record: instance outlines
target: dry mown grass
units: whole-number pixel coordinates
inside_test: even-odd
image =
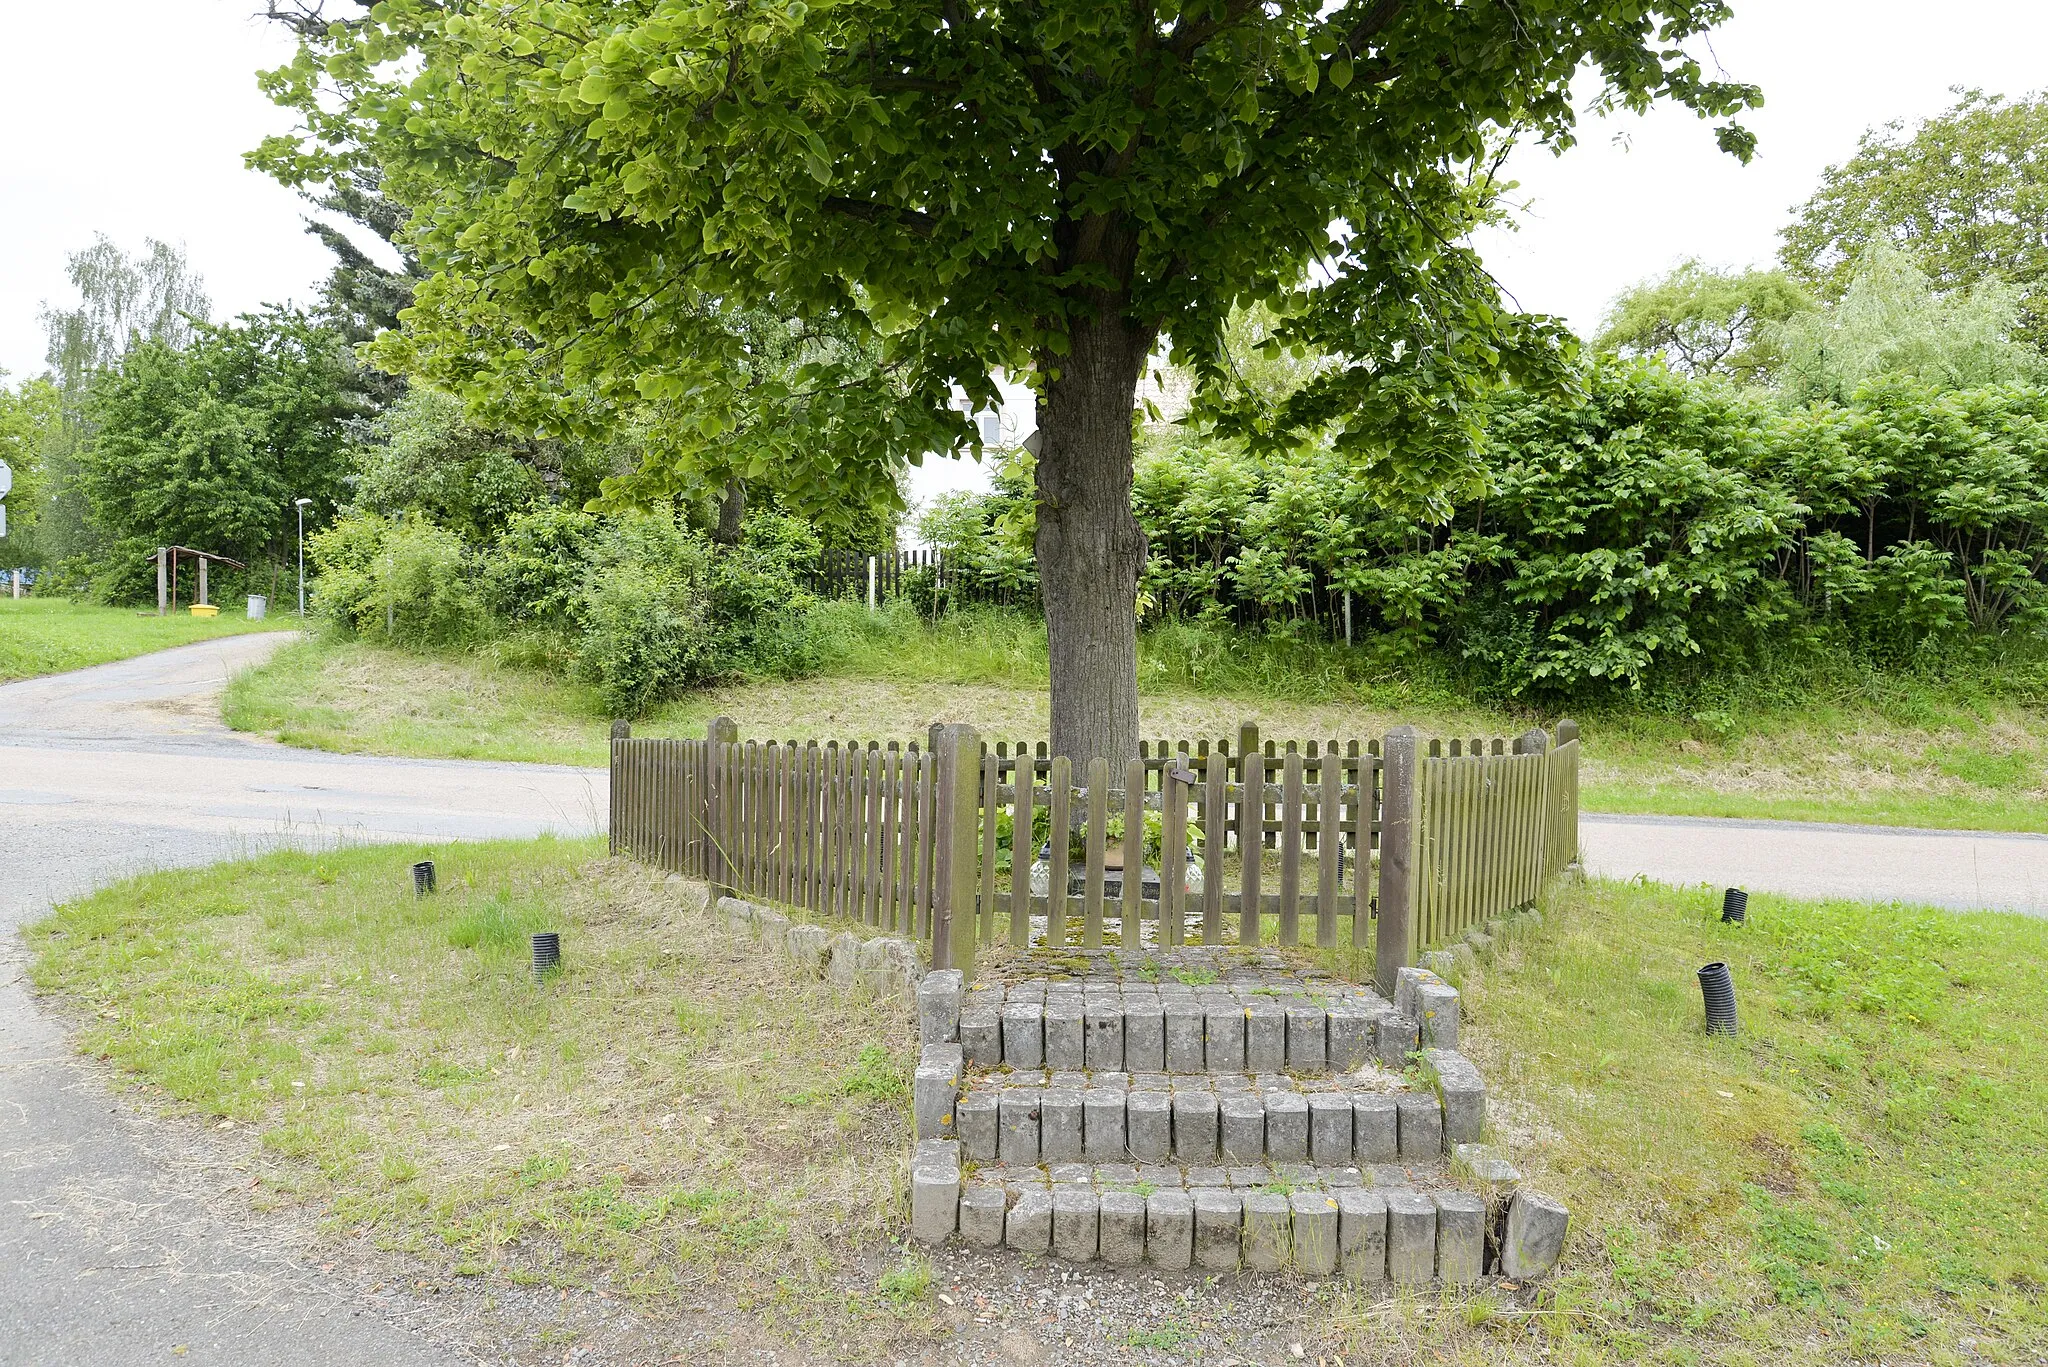
[[[1831,705],[1721,719],[1715,727],[1690,719],[1634,714],[1588,719],[1584,799],[1589,810],[2048,831],[2048,716],[2015,703],[1980,700],[1936,706],[1923,700],[1893,709]],[[425,658],[359,644],[319,641],[291,648],[231,686],[225,707],[230,724],[321,749],[603,765],[609,721],[586,689],[483,658]],[[1037,740],[1048,731],[1048,701],[1042,680],[1011,664],[939,656],[882,673],[870,662],[843,676],[729,685],[695,693],[634,724],[637,735],[700,735],[709,717],[729,714],[750,737],[921,740],[935,721],[968,721],[992,739]],[[1169,679],[1140,699],[1144,735],[1180,738],[1233,736],[1244,720],[1279,738],[1368,738],[1406,721],[1440,735],[1503,736],[1525,729],[1538,718],[1429,698],[1338,699],[1175,692]]]
[[[218,1126],[259,1129],[258,1179],[270,1199],[315,1203],[336,1231],[369,1230],[378,1242],[464,1274],[607,1288],[643,1298],[727,1297],[791,1316],[865,1314],[838,1286],[850,1261],[884,1245],[899,1211],[912,1025],[908,1009],[793,979],[782,966],[713,932],[698,910],[702,892],[665,885],[637,866],[593,860],[594,846],[547,843],[442,849],[439,895],[415,900],[405,874],[414,853],[391,849],[280,855],[201,872],[153,875],[68,907],[36,931],[36,982],[82,1010],[81,1046],[138,1073]],[[528,932],[561,930],[566,970],[537,988],[525,968]]]

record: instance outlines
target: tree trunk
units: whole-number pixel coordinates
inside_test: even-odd
[[[1044,357],[1036,473],[1037,519],[1035,543],[1048,629],[1051,685],[1051,751],[1080,763],[1099,756],[1118,765],[1137,755],[1136,584],[1147,551],[1144,535],[1131,511],[1133,411],[1137,384],[1154,339],[1153,331],[1129,323],[1115,304],[1103,304],[1096,317],[1072,322],[1068,354]]]
[[[718,518],[712,534],[713,541],[718,545],[733,546],[739,544],[742,533],[742,524],[747,501],[745,484],[735,477],[728,482],[718,504]]]

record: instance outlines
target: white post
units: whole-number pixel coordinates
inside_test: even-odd
[[[16,599],[20,599],[23,585],[23,571],[17,567],[12,573],[12,596]]]
[[[298,615],[303,619],[305,615],[304,533],[303,528],[303,510],[307,500],[301,499],[296,501],[298,525]]]
[[[159,547],[156,551],[157,591],[158,617],[166,616],[167,606],[167,567],[166,562],[167,548]]]
[[[198,562],[198,604],[205,605],[209,603],[208,570],[208,559],[202,555]]]
[[[868,608],[870,612],[876,611],[878,606],[877,583],[877,556],[870,555],[867,562],[868,580],[867,592]]]
[[[1346,590],[1343,597],[1344,638],[1348,647],[1353,641],[1352,612],[1352,597],[1350,591]]]

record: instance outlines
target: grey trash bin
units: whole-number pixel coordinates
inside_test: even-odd
[[[249,595],[247,602],[247,619],[253,621],[264,620],[267,614],[267,597],[262,595]]]

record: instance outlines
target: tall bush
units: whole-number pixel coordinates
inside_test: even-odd
[[[1676,375],[1653,361],[1591,360],[1572,395],[1503,394],[1488,414],[1481,481],[1440,524],[1392,514],[1351,464],[1318,447],[1257,453],[1178,426],[1150,431],[1135,472],[1133,506],[1148,541],[1144,599],[1165,616],[1329,637],[1342,634],[1347,596],[1354,632],[1392,651],[1435,645],[1465,664],[1474,686],[1519,697],[1631,689],[1814,641],[1834,641],[1891,661],[1975,634],[2038,629],[2048,620],[2048,391],[2011,385],[1955,390],[1897,374],[1864,381],[1847,400],[1792,405],[1764,391]],[[1015,458],[983,499],[950,502],[931,522],[956,562],[975,572],[1029,539],[1034,506],[1028,456]]]

